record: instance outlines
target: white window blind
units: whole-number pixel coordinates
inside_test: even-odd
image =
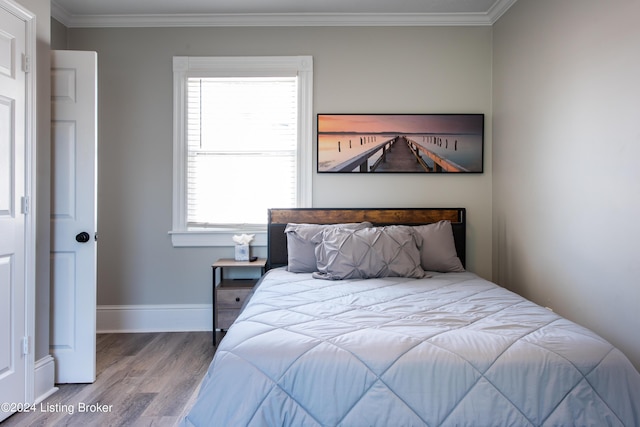
[[[310,206],[312,188],[313,60],[311,56],[199,57],[174,56],[173,63],[173,209],[171,236],[173,246],[230,246],[234,234],[255,233],[254,245],[267,245],[266,222],[269,208]]]
[[[268,207],[295,207],[297,203],[297,136],[298,100],[297,77],[189,77],[187,81],[187,227],[193,227],[257,225],[266,223]]]

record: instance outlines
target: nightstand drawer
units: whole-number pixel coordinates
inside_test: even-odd
[[[244,303],[247,297],[251,291],[251,288],[229,288],[221,287],[217,289],[216,300],[217,304],[219,308],[231,308],[240,309]]]
[[[228,329],[238,316],[240,312],[240,309],[218,309],[217,312],[217,327],[224,330]]]

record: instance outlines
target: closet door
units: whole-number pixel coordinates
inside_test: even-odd
[[[30,208],[30,185],[35,177],[30,158],[32,139],[27,132],[29,128],[27,101],[27,75],[29,60],[27,49],[27,39],[29,32],[28,20],[34,18],[27,11],[19,9],[17,5],[1,0],[0,5],[0,404],[0,421],[20,409],[15,405],[26,403],[33,393],[33,388],[28,386],[33,368],[33,337],[29,337],[27,320],[32,314],[33,307],[29,308],[29,301],[35,301],[34,297],[28,298],[29,285],[34,283],[35,270],[30,268],[35,247],[35,239],[32,230],[34,212]]]

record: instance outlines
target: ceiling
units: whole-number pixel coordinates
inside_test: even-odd
[[[440,25],[491,25],[517,0],[51,0],[51,13],[54,18],[68,27],[141,27],[186,26],[417,26]]]

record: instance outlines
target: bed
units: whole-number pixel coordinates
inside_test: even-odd
[[[620,351],[591,331],[465,270],[466,212],[460,209],[274,209],[269,212],[268,241],[268,271],[256,286],[254,293],[219,345],[193,408],[181,423],[186,426],[554,426],[640,426],[640,374]]]

